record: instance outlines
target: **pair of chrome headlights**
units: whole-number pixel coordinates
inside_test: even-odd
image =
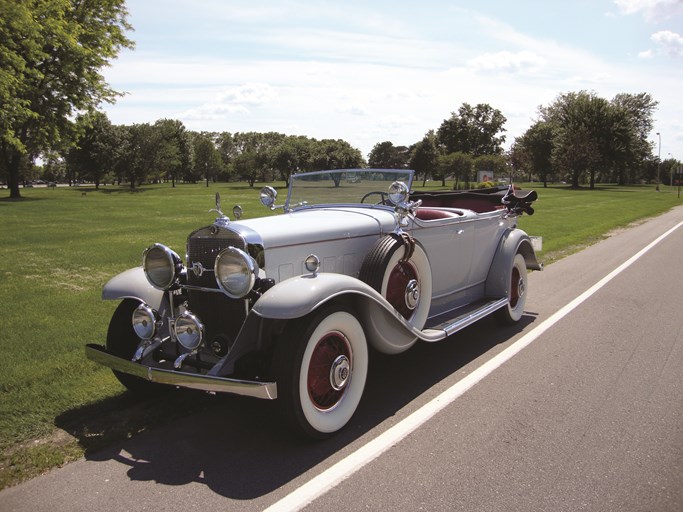
[[[174,336],[179,342],[182,345],[189,350],[194,350],[199,347],[204,337],[204,327],[200,320],[193,314],[189,311],[185,311],[174,320],[172,327]],[[138,306],[134,311],[132,317],[132,323],[134,331],[139,338],[144,341],[149,341],[154,337],[160,324],[159,313],[148,305],[143,303]]]
[[[214,275],[218,286],[229,298],[238,299],[246,297],[254,287],[258,273],[258,266],[252,257],[242,250],[232,246],[220,252],[215,261],[214,268]],[[143,269],[149,283],[154,287],[161,290],[168,290],[177,286],[184,269],[182,261],[178,255],[169,248],[161,244],[154,244],[146,249],[143,254]]]

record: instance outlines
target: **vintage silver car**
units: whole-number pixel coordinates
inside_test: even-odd
[[[291,176],[287,200],[278,207],[275,189],[266,186],[261,192],[261,202],[271,210],[282,209],[282,213],[241,221],[241,208],[233,208],[234,221],[223,214],[217,194],[214,222],[189,234],[184,262],[172,249],[157,243],[144,250],[141,267],[130,269],[111,279],[103,289],[103,299],[121,301],[110,323],[105,346],[87,345],[87,357],[112,369],[120,382],[134,392],[150,392],[161,384],[279,400],[286,422],[298,431],[315,438],[325,438],[347,425],[361,400],[367,376],[369,349],[393,355],[408,350],[416,341],[437,342],[491,313],[504,323],[515,323],[522,317],[527,293],[527,269],[541,270],[530,237],[517,227],[517,217],[525,212],[531,215],[536,192],[512,189],[462,192],[410,193],[414,173],[410,170],[353,169],[304,173]]]

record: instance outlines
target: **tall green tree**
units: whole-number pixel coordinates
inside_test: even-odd
[[[121,156],[118,160],[116,167],[119,180],[124,179],[128,180],[131,191],[139,185],[148,180],[153,181],[163,177],[159,167],[161,132],[147,122],[121,127]]]
[[[184,125],[181,121],[172,119],[159,119],[153,126],[154,130],[157,131],[156,137],[158,141],[157,156],[158,164],[158,168],[162,176],[167,179],[170,178],[172,183],[173,188],[178,178],[190,169],[192,154],[190,144],[190,139]]]
[[[311,170],[312,166],[312,160],[313,142],[305,136],[288,136],[275,148],[272,154],[272,165],[278,171],[280,179],[285,181],[286,185],[289,186],[289,178],[292,174]]]
[[[119,138],[119,132],[114,129],[106,114],[97,111],[79,117],[76,122],[83,127],[80,136],[75,140],[76,145],[68,148],[64,155],[69,174],[93,182],[98,190],[101,181],[109,171],[113,171],[116,164],[121,146],[121,142]]]
[[[438,143],[444,147],[444,153],[462,152],[467,153],[475,157],[488,154],[503,154],[504,134],[505,130],[504,125],[507,120],[500,110],[495,109],[488,104],[478,104],[474,107],[464,102],[457,112],[453,112],[450,118],[443,121],[437,132]]]
[[[415,144],[410,160],[410,167],[419,175],[423,175],[423,186],[425,186],[427,178],[433,173],[437,163],[437,159],[440,154],[437,145],[437,138],[434,130],[429,130],[425,135],[422,140]]]
[[[553,128],[550,122],[538,120],[520,137],[516,138],[515,143],[515,155],[521,158],[520,165],[529,175],[528,180],[531,181],[533,174],[537,175],[540,180],[544,183],[544,187],[547,187],[547,181],[553,170],[552,162],[553,144]]]
[[[652,117],[657,104],[649,94],[619,94],[610,102],[593,92],[581,91],[561,94],[551,105],[540,109],[541,120],[551,124],[553,131],[553,151],[552,162],[554,167],[570,176],[572,186],[578,187],[581,181],[587,179],[592,189],[598,179],[615,179],[620,183],[625,183],[634,178],[638,173],[647,172],[651,150],[647,138],[653,126]]]
[[[23,158],[33,159],[42,152],[52,149],[58,150],[73,144],[77,127],[73,120],[78,114],[94,110],[102,102],[113,102],[118,95],[105,81],[100,71],[124,48],[133,47],[133,42],[124,35],[130,29],[124,0],[0,0],[0,120],[0,158],[7,177],[11,198],[19,198],[20,166]]]
[[[357,149],[352,147],[349,143],[341,139],[325,139],[318,141],[314,141],[313,145],[311,165],[313,169],[319,170],[357,168],[362,166],[364,162],[361,152]]]
[[[614,111],[614,120],[620,124],[615,139],[619,144],[615,145],[612,157],[614,164],[614,180],[623,185],[639,178],[639,174],[646,168],[645,164],[651,153],[651,147],[648,138],[653,128],[653,116],[658,104],[648,93],[631,94],[621,93],[612,98],[611,105]]]
[[[372,168],[403,169],[408,167],[410,158],[410,150],[405,146],[394,146],[392,142],[388,141],[375,144],[368,157],[368,165]]]
[[[222,170],[223,163],[219,152],[214,141],[216,135],[208,132],[202,132],[195,135],[193,139],[193,152],[194,156],[193,163],[193,176],[196,178],[203,178],[208,186],[209,181],[215,180]]]
[[[441,155],[437,157],[434,177],[442,179],[442,186],[445,186],[445,179],[449,176],[453,176],[455,181],[453,186],[454,190],[458,190],[458,185],[460,181],[469,182],[472,172],[474,159],[469,154],[461,152],[454,152],[446,155]]]

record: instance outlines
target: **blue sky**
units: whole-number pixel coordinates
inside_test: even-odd
[[[536,120],[538,105],[549,105],[560,93],[587,90],[609,99],[619,93],[649,92],[659,103],[651,140],[659,142],[654,132],[661,132],[661,154],[683,160],[683,0],[599,0],[547,1],[349,0],[341,1],[277,0],[127,0],[136,48],[122,53],[104,73],[108,82],[127,95],[105,109],[114,124],[153,122],[161,118],[180,119],[190,130],[275,132],[319,138],[343,138],[367,155],[375,143],[389,140],[396,145],[409,145],[420,140],[429,129],[435,129],[463,103],[487,103],[507,116],[506,148]]]

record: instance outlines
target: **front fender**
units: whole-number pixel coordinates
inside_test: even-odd
[[[264,318],[279,320],[287,320],[303,317],[333,299],[344,296],[350,297],[356,306],[367,337],[373,347],[384,353],[398,353],[408,349],[419,337],[423,337],[422,332],[414,328],[388,303],[384,297],[366,283],[348,275],[333,273],[321,273],[316,275],[307,275],[294,277],[281,282],[269,290],[255,303],[252,312]]]
[[[495,255],[490,268],[486,283],[486,295],[490,297],[504,297],[508,296],[510,282],[509,281],[509,274],[515,255],[519,253],[523,255],[527,269],[536,270],[542,270],[542,266],[537,259],[530,238],[527,233],[520,229],[512,229],[504,234]]]
[[[128,298],[136,299],[146,303],[153,308],[159,310],[163,298],[164,292],[151,286],[144,274],[142,267],[137,267],[125,271],[112,278],[103,288],[102,297],[103,300],[120,300]]]

